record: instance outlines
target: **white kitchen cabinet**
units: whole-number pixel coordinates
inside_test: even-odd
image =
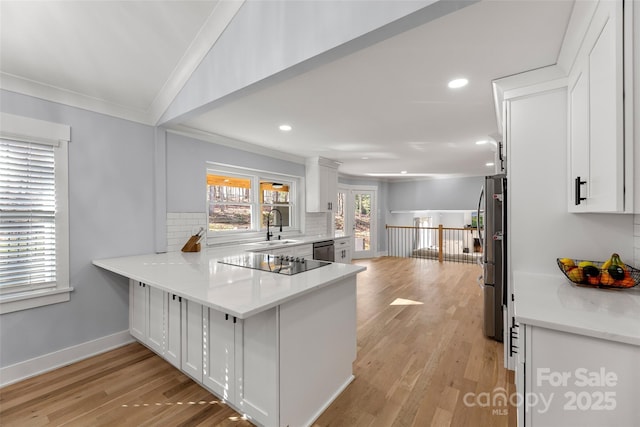
[[[165,300],[166,293],[140,282],[131,280],[130,283],[130,333],[136,338],[158,354],[164,356],[165,311],[166,307]]]
[[[637,366],[640,355],[640,346],[524,324],[523,354],[516,370],[516,385],[519,396],[524,397],[525,404],[518,408],[519,426],[533,427],[540,426],[625,426],[640,425],[640,413],[637,408],[637,398],[640,394],[640,371]]]
[[[236,389],[235,384],[235,326],[237,319],[219,311],[209,308],[207,313],[204,331],[204,352],[203,375],[203,384],[213,392],[227,401],[234,402]]]
[[[181,359],[182,355],[181,328],[182,308],[181,297],[179,297],[174,294],[165,293],[167,302],[166,305],[166,322],[165,341],[164,345],[165,349],[164,355],[166,360],[178,368],[181,368],[182,364]]]
[[[164,356],[165,350],[164,342],[165,324],[166,298],[166,293],[156,288],[148,286],[144,286],[147,291],[148,304],[147,311],[148,316],[147,331],[147,345],[158,354]]]
[[[307,159],[306,164],[306,208],[307,212],[329,212],[333,211],[336,205],[337,193],[337,169],[339,164],[335,161],[319,157]]]
[[[276,345],[278,337],[277,309],[268,310],[244,320],[238,319],[216,310],[209,308],[204,336],[205,348],[205,361],[203,371],[203,385],[241,411],[263,425],[276,425],[278,405],[278,354]]]
[[[632,120],[624,121],[625,115],[632,118],[632,99],[625,100],[623,94],[625,89],[629,90],[632,81],[631,66],[622,61],[632,62],[632,51],[623,52],[623,37],[632,37],[631,28],[623,29],[623,1],[599,1],[568,78],[569,202],[568,207],[570,212],[633,212],[632,186],[633,182],[633,157],[629,154],[633,143]],[[631,1],[625,3],[625,13],[630,13]]]
[[[334,241],[335,256],[334,258],[335,262],[344,263],[348,264],[351,263],[352,257],[350,240],[352,239],[349,236],[344,238],[339,238]]]
[[[236,405],[242,413],[246,414],[262,425],[278,425],[279,369],[279,356],[277,344],[278,338],[278,309],[274,308],[237,322],[235,326],[235,356],[236,392]]]
[[[203,307],[201,304],[186,299],[182,299],[181,304],[181,364],[182,370],[198,382],[202,383],[203,379],[203,326],[204,322]]]
[[[130,280],[130,293],[129,316],[129,327],[131,335],[140,341],[145,342],[147,333],[146,331],[147,313],[147,302],[146,293],[147,295],[146,285],[138,281]]]

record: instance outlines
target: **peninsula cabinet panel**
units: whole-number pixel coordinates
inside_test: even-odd
[[[158,354],[164,357],[165,349],[164,344],[165,322],[166,298],[166,294],[165,292],[149,286],[145,286],[147,291],[148,303],[147,307],[148,313],[147,345]]]
[[[166,293],[167,303],[165,345],[165,359],[178,368],[181,368],[181,349],[182,345],[181,338],[181,300],[183,299],[173,294]]]
[[[353,380],[352,365],[356,358],[356,280],[355,276],[332,286],[326,287],[286,303],[280,306],[280,426],[307,426],[312,424],[326,406]]]
[[[165,292],[150,287],[144,283],[130,280],[130,334],[158,354],[164,357],[165,309]]]
[[[184,299],[182,299],[181,304],[181,362],[182,370],[191,377],[200,383],[203,381],[203,305]]]
[[[204,351],[203,384],[214,393],[226,401],[235,402],[235,324],[239,321],[229,315],[210,308],[207,311],[207,316],[203,335],[204,337]]]
[[[237,399],[236,405],[242,413],[249,415],[252,419],[265,426],[278,426],[278,377],[279,373],[278,368],[279,358],[277,345],[278,341],[278,309],[274,308],[248,318],[236,324],[236,364],[235,364]]]
[[[144,343],[146,342],[146,324],[147,314],[146,289],[145,285],[137,281],[130,280],[130,294],[129,317],[129,322],[130,334],[135,338]]]

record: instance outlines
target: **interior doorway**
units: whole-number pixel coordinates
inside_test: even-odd
[[[338,209],[336,209],[334,219],[336,235],[349,235],[353,237],[351,242],[352,250],[352,256],[354,259],[375,257],[377,244],[377,213],[376,202],[377,188],[372,186],[354,186],[341,184],[338,188]]]

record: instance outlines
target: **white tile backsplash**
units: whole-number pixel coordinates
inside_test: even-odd
[[[198,231],[200,227],[207,228],[207,218],[205,213],[167,213],[167,252],[180,251],[189,238]],[[311,235],[324,235],[328,233],[329,225],[329,216],[325,213],[306,213],[305,220],[306,229],[304,234]]]
[[[167,252],[180,251],[189,238],[198,232],[201,226],[206,229],[207,225],[207,218],[205,213],[167,213]]]
[[[640,214],[636,214],[634,217],[634,268],[640,268]]]
[[[306,213],[305,222],[305,234],[313,236],[316,235],[324,235],[328,233],[328,221],[327,217],[330,216],[326,213]]]

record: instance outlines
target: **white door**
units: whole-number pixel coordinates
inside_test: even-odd
[[[339,187],[338,194],[338,208],[335,212],[335,221],[337,236],[342,231],[347,235],[353,235],[352,245],[351,243],[352,258],[370,258],[375,257],[377,237],[376,232],[377,217],[376,212],[376,195],[377,191],[375,187],[355,186],[348,186],[344,185]]]

